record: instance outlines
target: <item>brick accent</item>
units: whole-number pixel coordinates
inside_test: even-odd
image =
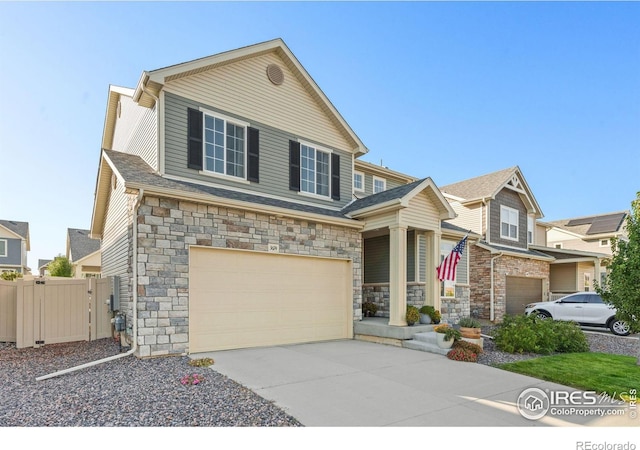
[[[360,232],[355,229],[284,217],[276,217],[245,210],[221,207],[163,198],[145,197],[138,211],[137,225],[138,229],[138,355],[142,357],[178,354],[188,351],[189,339],[189,319],[188,315],[189,295],[189,245],[201,245],[215,247],[237,248],[267,252],[269,244],[278,244],[282,253],[328,257],[349,258],[353,263],[353,302],[354,320],[361,319],[362,289],[361,285],[362,273],[361,261],[362,241]]]
[[[537,278],[543,280],[543,297],[548,298],[549,275],[550,267],[549,262],[521,257],[503,255],[494,260],[494,322],[501,322],[506,312],[506,277],[511,276]],[[471,292],[470,311],[472,316],[490,320],[491,284],[491,260],[492,256],[489,251],[476,246],[470,246],[469,250],[470,260],[470,270]]]

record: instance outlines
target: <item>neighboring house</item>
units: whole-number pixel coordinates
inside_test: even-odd
[[[22,273],[26,275],[30,273],[30,269],[27,265],[27,253],[30,249],[29,226],[28,222],[23,222],[8,220],[0,220],[0,272],[13,271]]]
[[[590,279],[586,271],[584,277],[580,277],[574,291],[593,290],[593,281],[602,282],[606,273],[606,257],[612,256],[611,239],[626,239],[625,223],[628,211],[620,211],[605,214],[564,219],[541,223],[546,229],[547,246],[560,250],[573,250],[600,255],[601,264],[595,273],[593,279]]]
[[[539,232],[535,221],[544,216],[519,167],[517,166],[441,187],[441,191],[457,214],[457,218],[447,221],[461,228],[473,231],[483,237],[474,245],[468,245],[469,257],[470,312],[473,316],[494,321],[501,321],[505,314],[521,314],[528,302],[548,300],[550,264],[554,258],[534,248]]]
[[[66,256],[73,268],[73,278],[100,278],[101,267],[100,242],[98,239],[93,239],[89,238],[90,230],[68,228],[67,233]]]
[[[362,319],[363,278],[371,277],[388,287],[382,298],[391,326],[405,326],[406,303],[420,301],[440,307],[440,284],[435,277],[444,235],[457,241],[465,231],[441,222],[456,215],[431,178],[413,179],[356,159],[369,151],[283,42],[279,39],[156,70],[143,72],[135,89],[110,86],[90,233],[101,242],[101,274],[118,277],[120,310],[126,314],[125,342],[135,342],[139,357],[313,341],[353,337],[353,321]],[[361,173],[365,191],[354,189],[354,168]],[[377,240],[388,242],[386,250],[373,259],[369,249],[382,249]],[[384,270],[389,276],[375,279]]]
[[[53,260],[45,259],[39,259],[38,262],[38,267],[39,275],[42,277],[47,276],[49,275],[48,266]]]

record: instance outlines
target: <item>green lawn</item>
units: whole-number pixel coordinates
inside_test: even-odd
[[[621,393],[627,393],[631,389],[640,390],[640,366],[636,365],[637,357],[597,353],[571,353],[549,356],[542,356],[538,358],[511,363],[502,364],[497,366],[502,369],[569,386],[583,390],[605,393],[618,398]]]

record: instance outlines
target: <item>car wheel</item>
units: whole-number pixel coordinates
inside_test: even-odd
[[[548,312],[544,311],[536,311],[533,313],[537,319],[544,320],[550,318],[551,318],[551,316]]]
[[[613,318],[609,324],[609,328],[613,334],[621,336],[625,336],[630,334],[630,326],[623,321]]]

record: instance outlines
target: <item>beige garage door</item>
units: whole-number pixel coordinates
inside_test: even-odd
[[[542,295],[542,279],[529,278],[523,277],[506,277],[506,313],[510,315],[524,314],[525,305],[532,302],[539,302],[543,300]]]
[[[353,275],[351,261],[345,260],[227,249],[191,247],[189,273],[189,351],[193,353],[207,351],[351,338],[353,326],[352,297]]]

